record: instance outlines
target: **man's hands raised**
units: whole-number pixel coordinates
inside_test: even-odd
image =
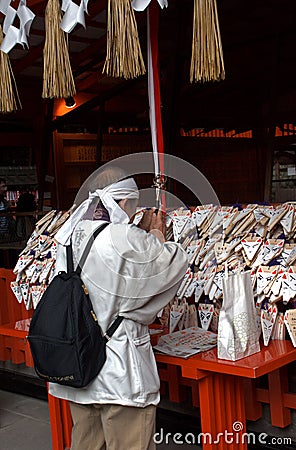
[[[165,217],[165,213],[160,210],[153,209],[149,209],[144,211],[143,216],[141,220],[138,225],[138,227],[156,236],[161,242],[165,242],[166,228]]]

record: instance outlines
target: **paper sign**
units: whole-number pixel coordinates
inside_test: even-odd
[[[215,298],[216,293],[218,289],[217,285],[214,283],[212,283],[210,290],[208,295],[209,295],[210,302],[211,300],[212,302]]]
[[[39,278],[40,275],[43,268],[43,262],[38,260],[33,261],[34,271],[31,278],[31,282],[32,284],[36,283]]]
[[[24,255],[22,256],[20,256],[14,269],[13,268],[13,273],[19,273],[21,272],[33,261],[34,257],[33,255],[26,256]]]
[[[187,210],[183,211],[178,211],[173,214],[173,230],[174,238],[175,242],[178,242],[182,234],[185,234],[185,228],[190,228],[192,224],[191,219],[191,212]]]
[[[264,224],[265,220],[267,223],[267,218],[264,214],[264,211],[260,208],[255,208],[253,212],[256,222],[261,223],[262,225],[262,221]]]
[[[280,295],[282,295],[284,304],[288,303],[290,299],[290,294],[289,279],[289,275],[287,272],[283,272],[281,276],[281,282]]]
[[[288,210],[280,222],[286,232],[286,234],[290,233],[292,231],[294,219],[294,207],[292,206],[290,206]]]
[[[277,270],[272,267],[260,266],[257,272],[257,295],[259,295],[263,293],[267,294],[269,290],[269,287],[271,283],[276,276],[277,274]]]
[[[296,347],[296,309],[289,309],[291,310],[286,310],[284,317],[284,321],[289,334],[294,347]]]
[[[181,318],[183,314],[183,312],[177,311],[172,311],[171,309],[170,313],[170,317],[169,332],[171,333],[176,329],[177,325]]]
[[[275,322],[272,334],[271,339],[280,340],[285,340],[286,336],[285,329],[286,331],[286,329],[284,321],[284,314],[279,312]]]
[[[258,251],[262,244],[263,240],[260,238],[245,238],[247,239],[242,239],[241,242],[242,245],[247,258],[250,262],[253,260]]]
[[[201,324],[201,325],[204,330],[208,330],[213,316],[214,310],[214,306],[211,304],[199,304],[198,307],[198,311]]]
[[[274,208],[270,217],[269,221],[267,225],[269,230],[271,230],[280,220],[284,215],[286,211],[286,207],[284,206],[280,206]]]
[[[23,298],[22,295],[21,289],[19,283],[16,281],[12,281],[10,284],[10,286],[19,303],[22,303]]]
[[[187,298],[191,297],[194,293],[196,288],[198,276],[197,274],[194,274],[191,283],[189,284],[188,285],[184,295],[185,298]]]
[[[204,291],[205,280],[202,278],[198,278],[197,281],[195,292],[195,302],[198,302],[200,298]]]
[[[187,277],[187,273],[185,276],[186,276],[186,279],[182,285],[183,286],[182,289],[179,289],[177,294],[177,298],[181,299],[185,297],[186,295],[187,290],[189,290],[192,282],[193,282],[194,276],[192,272],[190,271]]]
[[[198,325],[197,317],[197,313],[196,308],[194,304],[190,304],[192,305],[189,305],[189,327],[197,327]]]
[[[180,285],[177,292],[176,296],[179,298],[182,298],[180,297],[186,286],[188,280],[192,275],[191,269],[189,268],[188,268]]]
[[[163,308],[161,316],[159,318],[161,325],[165,328],[167,328],[169,325],[170,309],[170,305],[166,305],[165,308]]]
[[[271,337],[275,320],[272,313],[270,313],[266,310],[262,310],[261,313],[261,324],[262,328],[264,345],[267,346]]]
[[[289,281],[290,298],[293,299],[296,295],[296,268],[295,266],[291,266],[288,271]]]
[[[214,309],[213,315],[212,318],[210,325],[210,330],[215,333],[219,332],[218,331],[219,316],[221,307],[216,306]]]
[[[217,335],[208,331],[206,331],[198,327],[192,327],[187,329],[170,334],[164,335],[161,336],[156,346],[154,346],[155,349],[170,355],[187,358],[192,355],[197,353],[211,349],[217,345]]]
[[[271,287],[271,291],[274,296],[279,296],[280,294],[281,287],[282,281],[282,277],[283,271],[284,270],[280,269],[279,270]]]
[[[42,283],[46,282],[52,267],[54,263],[54,261],[51,257],[50,259],[46,260],[42,270],[40,274],[39,279],[40,283]]]
[[[40,300],[41,296],[42,289],[41,286],[31,286],[30,290],[31,294],[32,304],[33,302],[33,307],[35,310]]]
[[[192,218],[195,223],[198,226],[196,227],[201,227],[209,216],[211,214],[212,214],[214,208],[213,205],[206,205],[202,206],[199,206],[194,210],[192,214]]]

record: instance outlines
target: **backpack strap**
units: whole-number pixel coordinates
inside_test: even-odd
[[[94,241],[100,232],[109,225],[109,222],[106,222],[96,229],[90,238],[84,250],[77,267],[75,271],[80,277],[83,266]],[[125,318],[121,316],[117,316],[115,320],[107,330],[103,337],[104,337],[106,342],[108,342],[123,320]],[[70,273],[74,271],[73,256],[72,243],[66,247],[67,257],[67,273]]]
[[[79,262],[75,272],[80,276],[82,269],[93,243],[96,238],[101,231],[109,225],[109,222],[106,222],[99,227],[95,230],[87,243]],[[70,273],[74,271],[73,256],[72,243],[66,247],[67,261],[67,273]]]
[[[107,343],[109,341],[116,330],[122,321],[124,317],[122,316],[117,316],[113,323],[111,325],[107,330],[105,334],[104,333],[104,337]]]
[[[74,271],[73,257],[72,246],[70,242],[70,245],[67,245],[66,248],[67,267],[67,273],[70,273]]]

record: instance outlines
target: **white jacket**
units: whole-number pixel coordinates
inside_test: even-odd
[[[101,328],[105,332],[119,313],[124,319],[107,345],[107,359],[99,375],[85,388],[73,388],[51,383],[49,390],[52,395],[79,403],[117,404],[142,407],[159,402],[159,378],[148,331],[148,324],[152,323],[156,315],[174,296],[178,286],[188,266],[188,261],[185,253],[179,245],[171,242],[161,243],[157,238],[133,225],[119,224],[110,224],[98,236],[93,244],[82,271],[81,277],[87,288]],[[78,261],[87,242],[94,230],[104,222],[84,220],[77,225],[72,237],[74,256],[74,262]],[[56,272],[66,269],[65,247],[59,246],[56,264]]]

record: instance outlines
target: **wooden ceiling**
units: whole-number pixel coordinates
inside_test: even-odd
[[[226,79],[220,82],[190,85],[189,78],[194,0],[168,0],[169,8],[160,11],[159,42],[163,121],[165,129],[218,128],[244,130],[296,122],[296,2],[289,0],[217,0],[225,65]],[[89,14],[86,18],[87,29],[77,26],[69,36],[70,59],[78,94],[90,101],[67,115],[68,120],[59,124],[64,127],[77,125],[87,129],[97,126],[96,110],[104,103],[104,126],[148,128],[149,124],[148,110],[147,77],[143,76],[131,81],[109,78],[101,74],[106,52],[106,12],[107,0],[89,0]],[[30,127],[31,123],[42,110],[46,101],[41,99],[43,62],[42,55],[44,40],[44,17],[46,0],[27,0],[27,4],[36,15],[31,28],[28,50],[18,46],[9,53],[24,109],[17,113],[0,116],[0,126],[2,132],[11,127]],[[136,14],[142,51],[146,62],[146,12]]]

